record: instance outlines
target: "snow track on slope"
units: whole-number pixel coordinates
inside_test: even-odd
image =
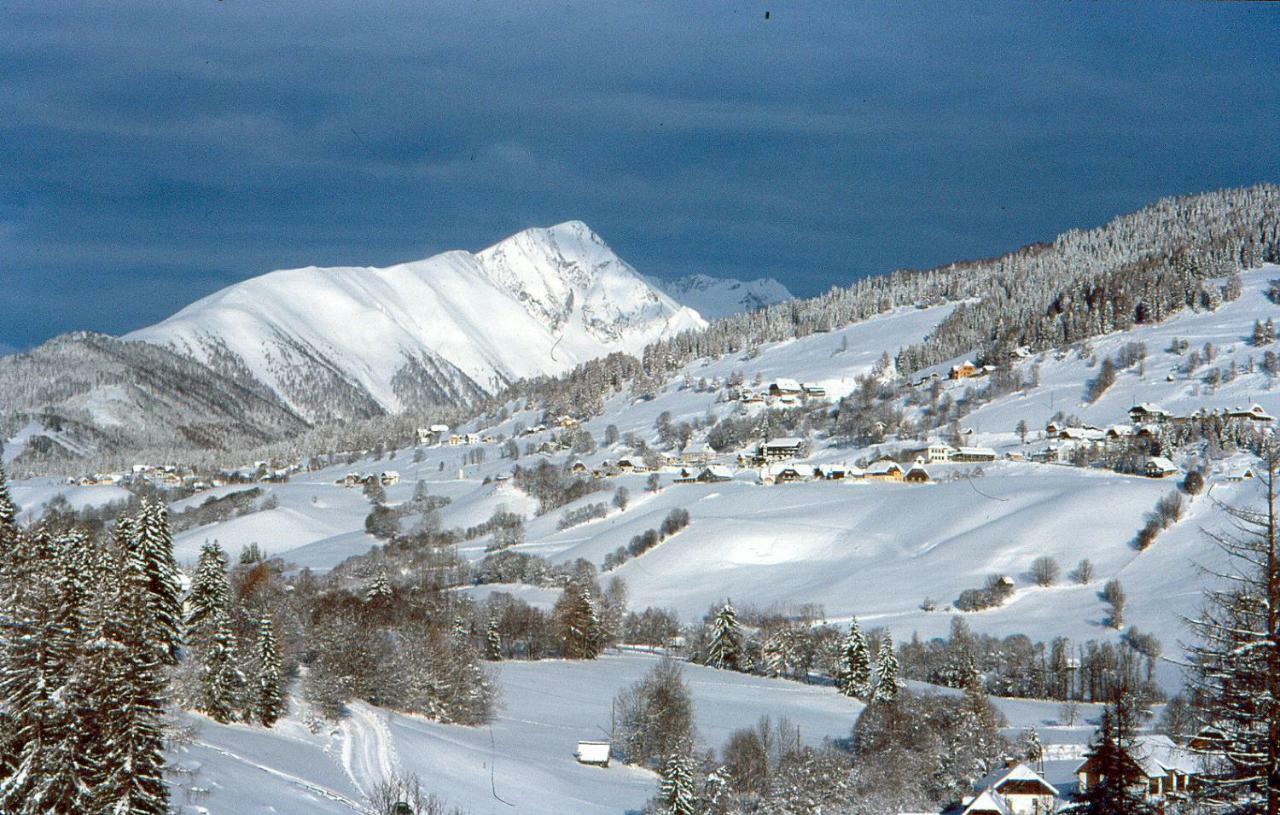
[[[400,763],[387,722],[388,714],[363,702],[353,702],[348,705],[348,714],[339,725],[340,755],[341,766],[356,788],[369,796],[380,782],[388,781],[400,773]]]
[[[259,770],[267,774],[283,780],[289,784],[319,797],[342,804],[350,808],[353,812],[362,813],[366,811],[363,805],[342,794],[302,778],[268,766],[257,763],[233,752],[204,741],[198,742],[200,746],[245,765]]]

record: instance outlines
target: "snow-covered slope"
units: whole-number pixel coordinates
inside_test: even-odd
[[[650,284],[660,289],[676,301],[695,310],[706,319],[716,319],[740,312],[756,310],[775,303],[793,299],[791,292],[781,283],[771,278],[761,278],[750,281],[713,277],[703,274],[694,274],[675,279],[646,278]]]
[[[165,345],[215,367],[244,367],[278,394],[290,407],[309,417],[358,415],[425,404],[456,404],[520,378],[564,371],[583,361],[615,351],[635,352],[654,339],[705,325],[701,317],[650,286],[583,223],[574,221],[549,228],[528,229],[476,254],[454,250],[423,260],[382,268],[305,268],[274,272],[237,284],[196,302],[165,321],[126,335],[126,339]]]

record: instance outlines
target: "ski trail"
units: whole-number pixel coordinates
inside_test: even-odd
[[[399,760],[389,728],[386,722],[387,714],[363,702],[353,702],[347,706],[348,714],[339,724],[340,754],[341,766],[356,788],[369,796],[379,782],[390,780],[399,773]]]
[[[366,811],[363,805],[337,792],[302,778],[265,765],[259,764],[223,748],[201,741],[199,745],[240,763],[281,779],[316,796],[342,804],[350,808],[353,812],[362,813]]]

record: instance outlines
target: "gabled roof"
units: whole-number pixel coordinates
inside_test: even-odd
[[[975,790],[991,790],[1000,791],[1005,785],[1014,784],[1036,784],[1040,789],[1040,794],[1058,796],[1058,790],[1033,769],[1024,763],[1019,763],[1012,766],[1005,766],[994,770],[975,784]]]
[[[711,465],[703,469],[698,477],[707,476],[717,478],[732,479],[733,473],[728,467],[721,465]]]
[[[1001,796],[995,794],[990,790],[984,790],[971,801],[962,811],[962,815],[1012,815],[1012,810]]]
[[[801,386],[797,380],[790,378],[777,378],[770,385],[780,390],[792,390],[798,392],[802,390]]]
[[[1191,775],[1202,773],[1204,769],[1201,757],[1192,751],[1179,746],[1166,735],[1158,734],[1148,734],[1135,737],[1128,751],[1129,755],[1148,778],[1164,776],[1174,771],[1182,774]],[[1092,752],[1077,769],[1077,773],[1092,759]]]
[[[892,460],[886,459],[875,462],[865,471],[872,475],[883,475],[895,470],[902,471],[901,466]]]
[[[1153,467],[1161,470],[1170,472],[1178,470],[1176,466],[1171,460],[1166,457],[1161,456],[1151,457],[1148,463],[1148,467]]]

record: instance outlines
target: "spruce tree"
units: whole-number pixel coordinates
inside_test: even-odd
[[[13,616],[4,620],[4,636],[9,642],[0,676],[0,692],[7,701],[9,724],[13,729],[13,768],[0,783],[0,812],[23,815],[73,811],[81,793],[79,754],[79,733],[69,691],[81,635],[80,614],[70,568],[69,541],[53,539],[41,531],[32,538],[24,553],[30,556],[14,590]]]
[[[1199,796],[1204,809],[1213,811],[1274,814],[1280,811],[1280,518],[1277,514],[1277,473],[1280,451],[1267,449],[1261,475],[1265,504],[1259,509],[1226,507],[1236,527],[1232,533],[1209,534],[1231,564],[1215,576],[1220,583],[1206,589],[1206,609],[1190,624],[1201,640],[1190,648],[1192,696],[1200,724],[1215,733],[1210,771],[1202,775]]]
[[[220,609],[208,622],[208,640],[203,645],[199,658],[199,709],[215,721],[225,724],[235,719],[241,703],[241,696],[244,686],[244,677],[237,664],[236,642],[229,615]]]
[[[899,668],[898,660],[891,636],[886,632],[882,639],[876,663],[876,684],[874,694],[875,700],[890,703],[895,702],[900,687],[898,678]]]
[[[708,649],[708,664],[722,669],[740,670],[743,662],[743,641],[741,631],[736,618],[736,611],[729,600],[727,601],[714,618],[711,640]]]
[[[144,503],[132,527],[134,537],[132,555],[138,562],[147,578],[146,589],[151,620],[147,632],[161,652],[162,665],[176,665],[180,649],[183,618],[178,571],[173,555],[172,536],[166,507],[158,500],[149,500]]]
[[[99,738],[104,752],[93,785],[93,811],[134,815],[168,815],[168,790],[164,779],[163,728],[166,651],[154,642],[150,633],[154,630],[153,605],[150,594],[151,580],[143,560],[131,551],[119,560],[120,582],[102,635],[101,671],[105,681],[98,683],[101,693],[98,704],[103,713]]]
[[[11,535],[17,532],[16,519],[17,511],[16,506],[12,500],[5,470],[2,463],[0,463],[0,540],[4,539],[7,534]]]
[[[1146,784],[1139,766],[1131,757],[1134,724],[1126,710],[1129,706],[1119,701],[1104,708],[1098,733],[1090,749],[1090,754],[1098,780],[1086,788],[1080,796],[1079,811],[1084,815],[1146,815],[1155,811],[1145,799]]]
[[[272,622],[270,615],[263,615],[259,625],[256,660],[258,677],[252,713],[254,718],[265,727],[272,727],[285,712],[282,666]]]
[[[837,669],[836,684],[841,693],[847,696],[864,700],[868,699],[871,689],[871,665],[870,656],[866,641],[855,618],[852,618],[850,630],[842,645]]]
[[[659,798],[662,805],[661,814],[666,815],[697,815],[697,803],[692,774],[688,760],[682,753],[672,753],[663,767]]]
[[[602,629],[598,613],[593,601],[591,589],[578,580],[570,580],[553,610],[564,657],[571,659],[595,659],[601,651]]]
[[[488,661],[500,661],[503,657],[503,648],[501,634],[499,628],[499,622],[497,616],[491,616],[486,627],[485,648],[485,656]]]
[[[206,542],[202,547],[198,563],[187,599],[186,641],[193,646],[207,638],[208,623],[219,615],[229,613],[231,606],[231,594],[227,573],[228,559],[226,554],[216,542]]]

